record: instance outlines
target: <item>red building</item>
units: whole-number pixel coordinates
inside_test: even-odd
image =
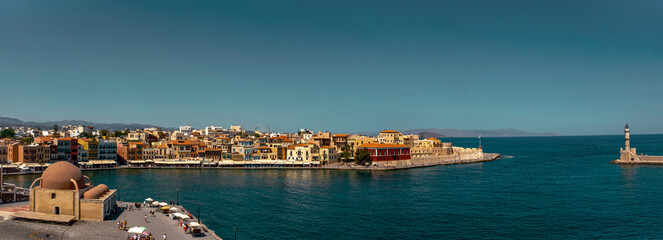
[[[357,146],[357,150],[365,150],[369,151],[371,158],[372,162],[385,161],[391,161],[408,160],[411,158],[410,151],[410,147],[406,145],[398,144],[388,144],[372,143],[368,143]]]
[[[56,159],[60,161],[64,161],[77,162],[78,160],[78,139],[71,137],[64,138],[55,138],[54,143],[57,147],[57,155]]]

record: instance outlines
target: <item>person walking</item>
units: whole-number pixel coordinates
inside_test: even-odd
[[[166,233],[163,233],[163,240],[167,240],[167,236]]]
[[[120,230],[120,223],[118,220],[117,225],[117,230]]]
[[[147,215],[144,215],[144,220],[147,224]]]

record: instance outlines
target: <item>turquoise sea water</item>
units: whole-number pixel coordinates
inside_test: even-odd
[[[494,152],[515,157],[490,162],[382,172],[319,170],[252,170],[174,169],[128,170],[85,172],[96,183],[105,183],[112,188],[121,188],[121,200],[138,201],[150,197],[160,200],[176,200],[176,188],[180,189],[180,202],[196,215],[199,202],[202,221],[218,233],[223,239],[233,239],[233,228],[238,227],[237,239],[528,239],[537,238],[560,239],[622,239],[663,238],[663,166],[621,166],[608,163],[618,157],[619,148],[623,146],[623,135],[610,136],[503,138],[483,138],[485,152]],[[663,135],[633,135],[631,143],[641,153],[663,155]],[[5,180],[27,187],[36,176],[7,176]],[[472,147],[477,146],[477,138],[454,138],[454,145]]]

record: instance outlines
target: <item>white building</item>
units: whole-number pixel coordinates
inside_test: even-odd
[[[185,125],[187,126],[180,126],[179,128],[179,132],[186,133],[186,134],[190,134],[192,133],[192,129],[190,125]]]
[[[117,160],[117,142],[105,140],[101,139],[98,145],[98,159],[101,160]]]

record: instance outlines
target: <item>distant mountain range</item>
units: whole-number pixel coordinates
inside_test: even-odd
[[[469,130],[449,129],[445,129],[432,128],[428,129],[414,129],[401,131],[402,133],[407,134],[418,134],[420,138],[439,137],[477,137],[480,135],[483,137],[511,137],[534,136],[560,136],[560,133],[533,133],[515,129],[509,128],[493,130]],[[375,136],[379,134],[379,132],[368,132],[359,132],[358,134],[368,135],[371,136]]]
[[[76,125],[91,126],[98,130],[105,129],[113,131],[117,130],[134,129],[138,129],[154,127],[160,128],[162,127],[147,124],[131,123],[127,124],[123,123],[97,123],[80,120],[70,120],[52,121],[40,122],[24,121],[14,118],[4,117],[0,117],[0,126],[7,127],[29,127],[47,129],[52,129],[53,125],[58,125],[60,127],[67,125]],[[163,130],[172,130],[172,128],[162,128]]]

